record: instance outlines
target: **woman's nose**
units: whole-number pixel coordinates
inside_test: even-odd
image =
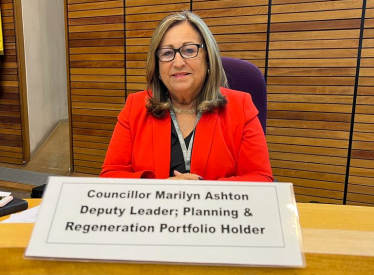
[[[183,57],[181,56],[180,52],[177,52],[173,61],[174,61],[174,66],[179,67],[183,66],[185,65],[185,61]]]

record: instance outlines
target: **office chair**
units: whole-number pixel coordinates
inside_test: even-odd
[[[251,94],[254,104],[259,112],[258,117],[263,129],[265,135],[266,133],[267,102],[267,94],[266,85],[264,77],[258,67],[251,63],[247,61],[233,58],[226,57],[222,57],[222,63],[226,74],[230,89],[246,92]]]

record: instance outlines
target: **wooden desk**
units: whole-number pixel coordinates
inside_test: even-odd
[[[374,274],[374,208],[366,207],[299,203],[298,207],[303,236],[303,244],[306,255],[307,267],[303,269],[269,268],[225,267],[174,265],[170,265],[111,263],[27,260],[22,257],[31,235],[33,224],[0,224],[0,257],[1,263],[0,274],[127,274],[155,274],[159,275],[170,274],[223,274],[237,275],[260,274],[306,274],[315,275],[324,274],[328,275],[365,274]],[[30,207],[38,205],[41,200],[29,200]]]

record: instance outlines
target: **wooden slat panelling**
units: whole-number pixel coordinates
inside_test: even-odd
[[[268,70],[268,130],[267,137],[273,170],[276,178],[294,183],[296,195],[303,201],[311,201],[343,203],[345,177],[349,143],[349,138],[356,69],[362,7],[362,0],[349,0],[345,1],[321,1],[314,3],[272,1]]]
[[[23,153],[22,130],[20,96],[20,87],[18,61],[17,51],[18,43],[15,32],[14,4],[12,0],[0,0],[3,32],[3,39],[5,51],[4,55],[0,57],[0,162],[16,164],[22,164],[24,159]]]
[[[128,0],[124,1],[80,0],[67,0],[72,119],[73,156],[75,170],[82,173],[99,173],[118,113],[122,109],[126,95],[146,88],[145,69],[150,38],[159,21],[172,12],[192,9],[196,13],[201,16],[211,29],[219,45],[222,56],[234,57],[251,61],[267,73],[268,93],[268,106],[267,137],[273,170],[277,180],[294,183],[297,200],[302,202],[343,203],[351,126],[363,0],[272,0],[271,21],[268,27],[269,0],[192,0]],[[374,171],[373,163],[374,157],[374,61],[374,0],[367,0],[367,7],[353,139],[347,204],[373,205]],[[0,115],[6,111],[10,116],[0,124],[7,130],[0,135],[8,135],[1,147],[11,148],[10,143],[19,142],[16,138],[19,128],[10,126],[20,113],[15,104],[17,100],[17,62],[12,56],[14,48],[11,13],[7,11],[4,23],[9,24],[3,31],[10,38],[6,42],[6,50],[9,54],[0,82],[7,85],[7,95],[0,104],[7,104],[7,110],[0,110]],[[267,29],[271,32],[267,42]],[[13,156],[17,156],[18,151],[12,151]]]
[[[171,13],[190,9],[190,1],[186,0],[165,0],[161,1],[143,0],[125,0],[126,10],[126,85],[127,94],[140,91],[146,89],[145,69],[145,65],[147,57],[149,42],[155,28],[161,19]]]
[[[368,0],[366,13],[361,63],[366,65],[360,67],[360,75],[358,85],[357,104],[355,116],[355,121],[352,145],[347,200],[347,204],[359,205],[364,204],[374,206],[374,116],[374,46],[373,42],[374,36],[374,26],[368,22],[374,20],[374,0]]]
[[[103,158],[116,122],[119,111],[123,108],[126,94],[125,89],[125,34],[124,1],[101,1],[67,0],[69,62],[70,80],[71,119],[73,144],[73,154],[74,170],[83,173],[93,173],[97,175],[103,162]]]
[[[210,28],[218,43],[222,56],[227,57],[231,57],[250,61],[259,67],[263,74],[265,70],[266,48],[266,39],[268,23],[268,0],[250,1],[226,0],[210,1],[194,0],[192,7],[193,11],[202,17]]]

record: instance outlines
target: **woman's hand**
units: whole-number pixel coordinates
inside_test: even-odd
[[[171,177],[167,179],[176,180],[202,180],[204,179],[200,176],[195,174],[185,173],[181,173],[175,170],[174,171],[174,175],[176,176],[172,177]]]

